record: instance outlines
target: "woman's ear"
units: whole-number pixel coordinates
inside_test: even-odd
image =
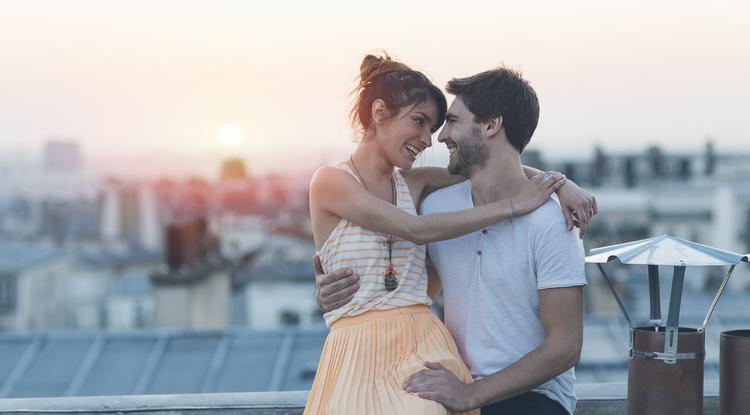
[[[371,110],[372,114],[371,113],[373,123],[376,125],[382,124],[386,119],[390,117],[390,114],[387,107],[385,103],[382,99],[377,99],[373,101]]]

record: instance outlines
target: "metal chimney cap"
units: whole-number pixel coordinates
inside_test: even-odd
[[[744,255],[731,252],[685,240],[668,235],[664,235],[656,237],[593,249],[585,259],[587,263],[605,263],[618,258],[622,264],[628,264],[678,266],[718,266],[735,265],[742,261],[749,262],[750,254]]]

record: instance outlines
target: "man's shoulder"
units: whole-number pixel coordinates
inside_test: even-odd
[[[556,200],[552,198],[550,198],[536,209],[526,215],[532,223],[546,225],[560,221],[564,222],[565,219],[560,206]]]
[[[470,188],[470,182],[469,180],[439,189],[431,193],[423,199],[421,207],[422,213],[433,213],[443,211],[451,211],[455,202],[463,201],[464,200],[460,197],[465,194],[467,186]]]
[[[534,211],[527,215],[529,222],[528,228],[529,236],[535,245],[539,247],[545,247],[544,250],[553,249],[574,249],[577,255],[572,255],[566,260],[575,261],[582,260],[583,250],[583,245],[581,240],[578,236],[579,230],[575,228],[568,230],[567,223],[560,206],[556,200],[550,199]],[[579,250],[581,255],[578,255]]]
[[[566,234],[568,233],[566,221],[561,208],[557,201],[554,199],[550,198],[538,208],[526,215],[529,225],[530,232],[536,231],[545,233],[554,232],[561,234]]]

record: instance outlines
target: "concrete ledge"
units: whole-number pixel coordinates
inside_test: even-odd
[[[170,395],[144,395],[77,397],[5,399],[0,400],[0,414],[43,414],[47,413],[102,414],[176,414],[301,414],[309,392],[303,391],[294,392],[266,392]]]
[[[302,414],[307,395],[306,391],[294,392],[267,392],[171,395],[144,395],[46,398],[0,399],[0,414],[71,414],[158,415],[295,415]],[[626,413],[626,383],[604,383],[602,384],[577,384],[576,389],[579,400],[575,415],[618,415]],[[718,381],[711,381],[704,385],[704,415],[718,414]]]

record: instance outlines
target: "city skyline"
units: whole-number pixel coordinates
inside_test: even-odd
[[[5,3],[0,21],[0,62],[4,67],[0,85],[0,151],[12,158],[20,154],[31,159],[48,138],[73,137],[82,143],[85,159],[121,169],[152,163],[172,172],[211,165],[228,156],[244,157],[256,172],[308,170],[345,157],[354,147],[346,116],[359,62],[365,54],[383,49],[426,74],[440,87],[453,76],[465,76],[503,63],[522,70],[539,93],[542,109],[539,126],[530,147],[563,157],[587,156],[597,144],[614,151],[658,145],[669,151],[699,151],[710,136],[721,153],[741,148],[749,133],[743,123],[743,105],[750,99],[750,59],[744,39],[750,38],[750,6],[735,2],[718,2],[708,5],[690,2],[635,2],[614,6],[586,0],[564,5],[553,2],[505,5],[483,1],[454,7],[422,2],[407,3],[387,2],[376,8],[342,2],[290,5],[266,4],[260,9],[246,2],[131,2],[119,4],[89,1],[55,2]],[[244,133],[244,142],[233,145],[222,144],[215,135],[224,124],[238,125]],[[426,164],[444,164],[448,152],[436,140],[426,156]]]

